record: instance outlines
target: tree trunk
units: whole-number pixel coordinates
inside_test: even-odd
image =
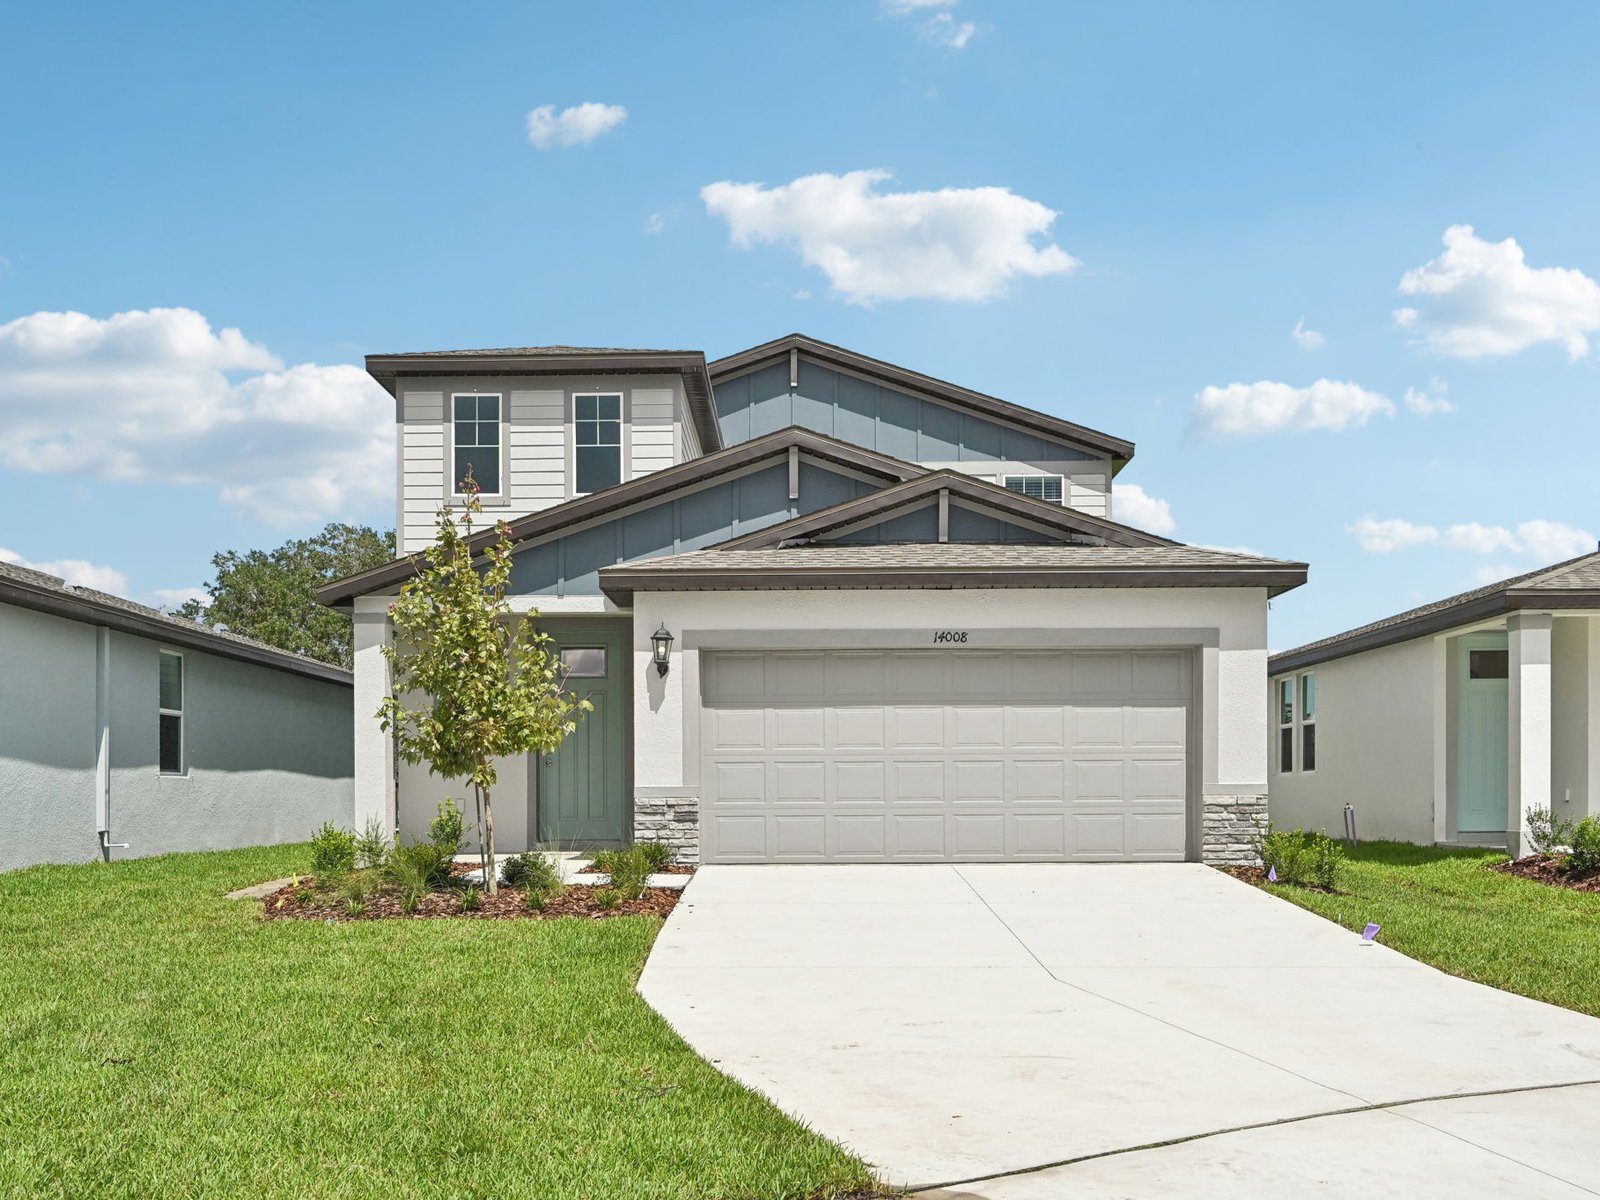
[[[498,875],[494,855],[494,841],[492,807],[490,788],[480,788],[483,817],[483,835],[481,841],[486,858],[485,877],[486,889],[489,895],[496,895],[498,888]]]

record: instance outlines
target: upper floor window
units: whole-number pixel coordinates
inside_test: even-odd
[[[158,699],[159,713],[158,768],[160,774],[184,774],[184,658],[175,651],[159,651],[159,678]]]
[[[1063,500],[1063,477],[1054,475],[1014,475],[1005,477],[1004,486],[1008,489],[1030,497],[1060,504]]]
[[[463,482],[470,471],[480,493],[492,496],[499,495],[501,490],[501,396],[494,394],[457,394],[452,397],[454,435],[452,492],[462,494]]]
[[[618,394],[575,394],[574,399],[574,492],[581,495],[600,491],[622,482],[622,396]]]

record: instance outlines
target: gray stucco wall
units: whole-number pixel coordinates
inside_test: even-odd
[[[347,826],[352,809],[353,733],[350,687],[192,650],[184,650],[186,772],[180,777],[158,773],[158,641],[113,631],[110,638],[110,841],[130,844],[116,858],[305,840],[325,819]],[[97,631],[94,625],[0,606],[0,870],[42,862],[83,862],[98,858],[94,788]]]
[[[716,387],[714,401],[724,441],[729,446],[796,425],[905,460],[919,462],[1025,460],[1095,462],[1099,456],[932,401],[813,363],[800,358],[796,389],[789,389],[789,363],[775,364],[725,381]]]

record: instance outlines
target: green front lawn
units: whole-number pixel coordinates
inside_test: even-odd
[[[91,866],[40,868],[0,876],[0,1191],[9,1196],[183,1198],[462,1197],[608,1200],[826,1195],[871,1184],[866,1167],[699,1060],[633,991],[634,981],[661,923],[646,917],[525,921],[260,922],[258,903],[221,900],[223,892],[306,868],[305,847],[280,847]]]
[[[1524,880],[1489,870],[1490,864],[1506,860],[1501,852],[1434,848],[1391,842],[1370,842],[1351,853],[1343,867],[1335,895],[1282,885],[1262,885],[1275,894],[1359,932],[1369,921],[1382,924],[1380,942],[1449,973],[1600,1017],[1600,894],[1578,892]]]

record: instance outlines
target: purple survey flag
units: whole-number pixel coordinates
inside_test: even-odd
[[[1369,943],[1374,942],[1382,926],[1376,923],[1368,923],[1365,927],[1362,934],[1363,941]]]
[[[1278,879],[1275,866],[1270,866],[1267,875],[1267,881],[1275,883]]]

